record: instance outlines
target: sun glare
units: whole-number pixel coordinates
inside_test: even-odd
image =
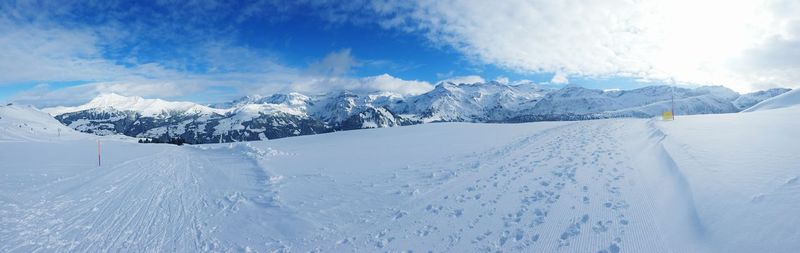
[[[731,86],[743,85],[742,81],[732,77],[726,66],[733,60],[741,56],[744,51],[756,45],[765,35],[777,33],[770,24],[771,20],[767,14],[767,4],[761,1],[736,1],[710,0],[700,1],[679,0],[675,1],[657,1],[647,6],[639,25],[644,32],[644,40],[654,46],[652,66],[657,73],[668,73],[679,82],[683,80],[703,80],[712,84],[722,81]]]

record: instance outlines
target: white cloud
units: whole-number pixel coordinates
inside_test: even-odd
[[[73,105],[85,102],[101,94],[112,93],[116,93],[131,96],[156,97],[161,98],[178,97],[202,90],[201,86],[183,84],[171,82],[157,82],[153,81],[137,82],[125,82],[101,82],[91,83],[63,88],[53,88],[46,84],[40,84],[31,89],[16,94],[12,99],[18,103],[31,104],[41,107],[46,107],[60,105]]]
[[[113,14],[100,14],[102,20],[111,21],[95,25],[68,25],[50,19],[53,12],[68,13],[70,9],[79,8],[80,4],[63,6],[64,11],[54,8],[44,8],[36,3],[26,5],[0,4],[0,68],[0,87],[35,82],[42,83],[31,89],[10,95],[9,100],[41,106],[81,103],[99,94],[111,92],[133,96],[168,98],[189,97],[206,97],[210,94],[218,94],[219,90],[227,90],[227,97],[249,94],[261,94],[266,95],[278,92],[299,91],[318,94],[340,89],[387,91],[403,94],[416,94],[430,88],[430,84],[422,81],[404,80],[388,75],[361,78],[350,76],[352,69],[363,64],[388,64],[384,61],[356,59],[350,49],[334,51],[304,66],[285,66],[278,58],[262,49],[257,50],[235,45],[224,38],[216,38],[212,36],[200,37],[181,47],[182,52],[170,52],[184,55],[147,61],[138,58],[136,45],[129,49],[119,45],[142,39],[147,36],[176,36],[177,31],[188,28],[193,35],[201,35],[190,26],[184,27],[177,23],[175,28],[169,24],[137,27],[146,29],[149,34],[137,34],[115,26]],[[66,87],[51,84],[79,81],[86,84]],[[124,55],[109,56],[109,51],[121,49]],[[187,15],[193,23],[206,22]],[[176,15],[185,13],[177,10]]]
[[[800,58],[790,56],[797,47],[781,47],[768,42],[777,35],[782,36],[786,43],[798,42],[796,37],[787,36],[796,29],[800,4],[795,0],[646,0],[640,1],[618,0],[579,0],[545,1],[512,0],[495,2],[462,0],[438,1],[419,0],[396,2],[373,1],[373,9],[385,18],[378,23],[385,27],[423,34],[435,43],[451,46],[466,55],[485,63],[494,64],[522,72],[563,72],[568,75],[587,76],[624,76],[700,84],[724,84],[741,91],[751,90],[756,86],[797,86],[800,81],[798,64]],[[768,57],[767,62],[790,62],[780,71],[763,71],[752,64],[758,57],[752,59],[749,52],[764,52],[758,56]]]
[[[137,96],[153,98],[182,98],[194,94],[205,94],[211,92],[209,88],[214,86],[215,81],[206,79],[186,80],[162,80],[143,79],[135,81],[122,81],[94,82],[63,88],[55,88],[45,83],[38,85],[31,89],[20,92],[14,95],[10,100],[23,104],[31,104],[42,108],[60,105],[74,105],[83,103],[101,94],[115,93],[127,96]],[[359,78],[355,77],[326,77],[288,74],[280,77],[271,75],[265,76],[244,76],[224,75],[215,77],[220,79],[233,78],[240,80],[252,79],[260,85],[245,84],[228,86],[237,88],[242,93],[236,94],[218,94],[223,98],[217,98],[217,101],[205,101],[208,102],[223,102],[244,94],[259,94],[266,95],[294,91],[309,94],[322,94],[333,91],[342,90],[347,90],[359,92],[389,92],[401,95],[417,95],[433,90],[433,85],[425,81],[405,80],[386,74]]]
[[[394,77],[388,74],[383,74],[376,76],[361,78],[362,87],[365,89],[370,89],[376,91],[387,91],[404,95],[418,95],[429,91],[433,89],[433,85],[427,82],[414,80],[405,80]]]
[[[452,77],[439,81],[442,82],[449,82],[457,84],[466,84],[481,83],[485,83],[486,81],[482,77],[475,75],[469,75],[467,76],[460,76]]]
[[[494,2],[465,0],[420,0],[402,1],[362,0],[344,4],[334,1],[307,1],[313,6],[324,11],[323,16],[334,22],[367,22],[377,14],[381,27],[421,34],[437,45],[449,45],[472,59],[522,72],[555,72],[551,83],[569,82],[568,77],[599,76],[627,76],[644,80],[702,84],[724,84],[741,92],[778,86],[798,87],[800,79],[800,1],[792,0],[579,0],[545,1],[510,0]],[[335,51],[306,66],[287,67],[268,53],[213,40],[213,36],[198,38],[190,51],[197,61],[209,67],[207,71],[189,71],[179,62],[139,62],[134,51],[126,59],[106,58],[104,49],[129,36],[113,22],[99,26],[66,25],[50,20],[46,12],[70,13],[71,9],[58,10],[61,3],[49,3],[45,9],[31,2],[29,8],[0,8],[0,78],[0,86],[25,82],[90,81],[84,85],[61,89],[43,85],[13,97],[20,101],[77,101],[108,90],[128,95],[168,97],[185,95],[192,92],[206,92],[214,86],[232,87],[238,94],[298,91],[310,93],[321,93],[338,89],[389,91],[405,94],[415,94],[431,88],[428,82],[400,79],[387,74],[361,78],[347,75],[356,67],[370,61],[357,59],[350,49]],[[155,36],[185,36],[176,32],[183,27],[141,26]],[[457,83],[486,82],[479,76],[452,77],[451,72],[436,76]],[[245,19],[262,9],[281,8],[283,2],[263,3],[240,17]],[[191,11],[180,15],[193,23],[205,23],[203,16]],[[199,13],[222,11],[239,16],[239,11],[197,6]],[[208,30],[190,30],[193,36]],[[115,20],[104,16],[101,20]]]
[[[509,84],[510,81],[508,77],[500,76],[494,79],[496,80],[493,81],[503,84]]]
[[[566,74],[562,72],[558,71],[560,72],[556,72],[550,81],[550,83],[555,84],[565,84],[569,83],[569,81]]]
[[[308,70],[313,74],[325,76],[340,76],[345,74],[355,67],[359,65],[359,63],[351,53],[351,49],[342,49],[342,50],[329,53],[323,59],[314,62],[310,64]]]
[[[96,48],[97,38],[92,33],[78,30],[69,30],[24,26],[16,26],[0,19],[0,49],[0,79],[0,84],[16,82],[23,82],[35,80],[94,80],[105,77],[116,76],[122,72],[123,68],[100,58],[101,52]]]
[[[347,76],[351,69],[359,65],[360,61],[353,56],[350,49],[335,51],[309,64],[306,68],[288,67],[279,63],[273,56],[220,41],[211,41],[199,47],[195,53],[199,62],[207,66],[208,70],[203,72],[191,72],[183,70],[180,65],[168,66],[153,62],[140,63],[134,59],[124,65],[103,57],[102,44],[112,43],[97,35],[96,31],[75,29],[39,24],[18,25],[0,17],[0,63],[0,87],[25,82],[38,82],[43,83],[31,89],[12,95],[8,100],[37,106],[70,105],[84,102],[100,94],[112,92],[130,96],[173,98],[192,96],[214,92],[214,87],[225,87],[234,89],[224,99],[247,94],[267,94],[295,91],[317,94],[342,89],[373,91],[386,91],[402,94],[418,94],[430,89],[431,85],[426,82],[400,79],[387,74],[362,78]],[[85,84],[63,88],[47,84],[73,81],[87,82]]]
[[[359,78],[347,77],[316,77],[298,80],[294,82],[288,90],[311,94],[319,94],[339,90],[347,90],[361,92],[390,92],[402,95],[415,95],[424,93],[433,89],[433,85],[425,81],[409,80],[405,80],[386,74]]]

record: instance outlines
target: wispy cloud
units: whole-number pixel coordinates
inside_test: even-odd
[[[327,76],[340,76],[346,74],[354,67],[361,65],[353,56],[350,49],[342,49],[342,50],[330,53],[322,59],[311,63],[308,68],[309,72],[316,75]]]
[[[145,82],[134,82],[130,81],[120,82],[96,82],[62,88],[54,88],[47,84],[40,84],[29,90],[23,91],[15,95],[13,99],[20,103],[35,105],[41,107],[45,107],[61,105],[73,105],[85,102],[100,94],[111,93],[115,93],[151,97],[177,97],[190,93],[199,91],[201,87],[192,85],[183,85],[178,83],[168,82],[157,82],[149,80]]]

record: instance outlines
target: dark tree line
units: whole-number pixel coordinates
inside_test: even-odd
[[[180,146],[186,144],[186,140],[180,137],[175,137],[177,138],[170,138],[166,140],[158,139],[153,139],[147,138],[138,140],[138,143],[165,143],[172,144]]]

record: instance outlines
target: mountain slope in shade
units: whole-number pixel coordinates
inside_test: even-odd
[[[116,134],[165,140],[181,138],[190,143],[203,143],[263,140],[344,130],[391,127],[433,122],[493,122],[497,123],[574,120],[622,117],[650,117],[659,115],[674,106],[677,115],[739,112],[742,107],[779,94],[785,90],[777,89],[742,95],[721,86],[708,86],[691,89],[666,86],[653,86],[630,90],[601,91],[574,86],[555,89],[530,83],[511,85],[495,82],[464,84],[441,82],[430,92],[414,96],[405,96],[389,93],[368,94],[346,91],[310,96],[297,93],[277,94],[270,96],[249,96],[227,103],[210,106],[205,106],[187,102],[170,102],[158,99],[146,99],[139,97],[127,97],[111,94],[100,96],[81,106],[48,108],[44,109],[63,123],[80,131],[103,135]]]

